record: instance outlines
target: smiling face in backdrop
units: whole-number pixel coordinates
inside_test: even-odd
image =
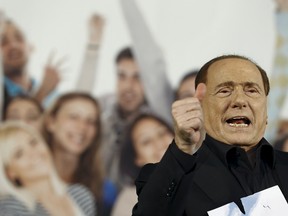
[[[144,91],[139,75],[139,69],[137,64],[135,60],[131,58],[124,58],[118,62],[117,65],[117,96],[119,105],[122,111],[126,113],[130,113],[136,111],[144,102]]]
[[[3,62],[5,74],[8,76],[12,75],[16,75],[22,71],[28,61],[29,56],[32,50],[31,46],[28,43],[23,33],[18,26],[16,26],[13,22],[7,21],[4,28],[2,37],[1,42],[1,51],[3,58]]]
[[[37,104],[37,101],[31,98],[19,97],[18,98],[14,98],[8,105],[5,112],[5,120],[19,120],[25,122],[33,127],[37,130],[40,131],[42,127],[42,109],[40,105],[41,104]]]
[[[21,183],[22,186],[26,186],[44,178],[49,178],[51,173],[52,165],[52,161],[50,152],[46,144],[43,140],[38,137],[33,135],[22,129],[13,134],[13,138],[9,138],[11,143],[8,144],[13,144],[13,150],[9,159],[6,170],[9,177],[13,182],[17,181]]]
[[[53,148],[59,148],[73,155],[80,156],[91,144],[98,132],[97,126],[98,116],[98,109],[93,102],[87,99],[83,98],[74,98],[64,102],[59,109],[55,115],[50,117],[48,121],[48,129],[52,135],[53,144]]]
[[[162,157],[167,149],[173,138],[173,134],[167,126],[157,120],[157,119],[150,117],[146,118],[142,118],[133,128],[132,135],[133,145],[135,150],[136,156],[136,163],[140,168],[147,163],[154,163],[159,162]]]

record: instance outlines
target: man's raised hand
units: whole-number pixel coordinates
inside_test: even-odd
[[[182,100],[176,101],[172,104],[172,114],[174,122],[175,137],[175,141],[178,147],[183,151],[189,154],[195,153],[201,145],[205,134],[204,127],[203,110],[202,112],[201,102],[205,95],[206,90],[206,86],[204,83],[200,83],[197,87],[196,92],[194,97],[186,98]]]

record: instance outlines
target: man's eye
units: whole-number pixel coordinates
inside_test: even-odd
[[[220,93],[227,93],[231,91],[225,90],[221,90]]]
[[[232,89],[227,88],[223,88],[223,89],[218,90],[216,94],[221,97],[229,96],[231,94],[232,90]]]
[[[256,94],[260,92],[255,88],[247,88],[245,91],[246,93],[251,94]]]

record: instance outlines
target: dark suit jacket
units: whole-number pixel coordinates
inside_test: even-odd
[[[135,182],[137,187],[138,203],[133,207],[133,216],[162,216],[169,215],[173,216],[182,215],[196,216],[207,215],[207,211],[211,210],[231,202],[236,202],[240,208],[243,207],[241,203],[240,198],[247,196],[241,185],[228,168],[223,163],[211,150],[205,143],[201,147],[196,154],[192,156],[184,153],[178,149],[174,142],[169,147],[159,164],[149,164],[144,166]],[[275,167],[273,170],[273,175],[277,184],[288,202],[288,154],[283,152],[274,151],[275,159]]]

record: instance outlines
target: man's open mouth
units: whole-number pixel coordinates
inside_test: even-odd
[[[236,116],[238,117],[234,117],[227,120],[225,121],[230,125],[228,126],[235,127],[248,127],[251,123],[251,122],[247,117],[241,116]]]

